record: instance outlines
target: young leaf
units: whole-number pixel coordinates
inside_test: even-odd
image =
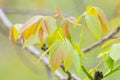
[[[65,70],[67,70],[69,68],[73,61],[73,49],[71,43],[67,40],[66,40],[63,47],[64,49],[64,62]]]
[[[35,16],[33,17],[25,23],[24,23],[19,32],[19,33],[23,35],[23,36],[26,40],[37,31],[38,26],[41,20],[39,20],[43,17],[41,16]]]
[[[120,58],[120,53],[119,55],[120,49],[120,43],[116,44],[113,44],[111,48],[110,55],[111,58],[115,61],[119,60]]]
[[[49,32],[48,25],[46,20],[43,20],[42,23],[42,28],[43,32],[49,34]]]
[[[10,30],[9,37],[12,43],[13,45],[14,43],[14,41],[18,40],[18,35],[20,27],[21,29],[22,24],[15,24],[15,26],[14,24]]]
[[[56,12],[60,17],[64,18],[62,14],[59,9],[60,8],[55,7]]]
[[[73,55],[74,53],[73,64],[74,64],[77,71],[79,72],[80,70],[80,58],[78,53],[74,50],[74,51]]]
[[[101,9],[97,7],[96,6],[97,13],[98,11],[98,16],[100,20],[104,34],[106,34],[108,30],[108,22],[106,17],[103,11],[101,10],[103,9]]]
[[[51,17],[47,17],[46,19],[47,25],[48,23],[50,35],[54,33],[57,28],[56,26],[57,24],[56,25],[56,20],[55,19]]]
[[[105,67],[109,68],[107,69],[112,69],[114,65],[114,61],[111,57],[107,56],[104,58],[104,63]]]
[[[120,39],[111,39],[105,42],[101,45],[101,48],[104,48],[105,47],[118,41]]]
[[[98,16],[98,14],[95,8],[96,7],[90,6],[89,5],[86,9],[86,13],[87,15],[91,15]]]
[[[37,31],[35,35],[31,35],[28,40],[26,40],[22,47],[23,48],[27,47],[28,46],[33,45],[37,43],[39,43],[38,33]]]
[[[49,61],[52,71],[54,71],[58,68],[59,68],[62,63],[64,59],[64,54],[63,50],[64,52],[63,47],[63,43],[61,43],[57,49],[52,53],[50,59],[50,63]]]
[[[41,43],[43,39],[43,29],[40,29],[39,34],[39,39]]]
[[[97,39],[100,39],[102,35],[102,32],[101,25],[97,17],[93,15],[86,15],[85,17],[88,28]]]
[[[67,39],[68,37],[69,31],[69,27],[67,23],[64,25],[64,29],[62,30],[64,30],[64,34]]]
[[[80,25],[77,20],[73,17],[68,17],[70,18],[66,18],[68,22],[73,23],[71,24],[75,24],[79,26],[80,26]]]
[[[73,43],[74,50],[76,50],[78,54],[82,57],[85,57],[85,55],[80,48],[79,44]]]
[[[23,33],[27,28],[31,26],[35,23],[36,23],[42,18],[44,17],[42,16],[35,16],[33,17],[23,24],[23,25],[20,30],[20,33]]]
[[[78,16],[76,20],[78,24],[79,23],[80,23],[82,16],[81,14],[80,16]],[[75,27],[79,25],[75,24],[74,23],[73,28],[77,28]]]

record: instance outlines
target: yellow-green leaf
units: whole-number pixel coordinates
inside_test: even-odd
[[[22,24],[15,24],[15,26],[14,24],[10,30],[9,36],[12,43],[14,44],[14,41],[18,40],[18,35],[20,27],[21,29]]]
[[[108,40],[101,45],[101,48],[105,48],[105,47],[118,41],[120,39],[112,39]]]
[[[37,31],[35,35],[31,35],[28,40],[26,40],[22,47],[22,48],[26,48],[25,47],[33,45],[39,43],[39,40],[38,33]]]
[[[98,11],[98,16],[100,20],[102,27],[102,28],[104,32],[104,34],[106,34],[108,30],[108,22],[106,17],[102,9],[101,9],[97,7],[96,6],[97,13]]]
[[[92,15],[86,15],[85,17],[86,23],[88,27],[88,28],[97,39],[100,39],[102,35],[102,31],[100,22],[98,18],[96,16]]]
[[[35,16],[33,17],[25,23],[23,25],[19,32],[21,34],[22,34],[25,39],[27,39],[36,32],[41,20],[40,19],[44,17],[41,16]]]
[[[96,7],[90,6],[89,5],[86,9],[86,13],[87,15],[91,15],[98,16],[98,14],[95,8]]]
[[[110,51],[110,57],[115,61],[119,60],[120,58],[120,52],[119,54],[120,50],[120,43],[115,43],[117,44],[113,44]]]
[[[80,57],[78,53],[76,53],[78,52],[74,50],[74,54],[73,52],[74,55],[73,62],[78,73],[79,71],[80,73]]]
[[[74,57],[73,52],[73,48],[70,42],[66,40],[63,47],[64,49],[64,62],[65,70],[67,70],[71,65],[73,61],[73,55]]]
[[[49,61],[52,71],[54,71],[58,68],[59,68],[62,63],[64,59],[64,54],[63,50],[64,52],[63,47],[63,43],[61,43],[57,49],[52,53],[50,59],[50,63]]]

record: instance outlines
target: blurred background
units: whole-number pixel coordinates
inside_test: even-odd
[[[33,16],[38,15],[53,15],[55,12],[54,8],[57,7],[59,8],[65,17],[74,16],[76,17],[83,13],[85,10],[86,6],[90,5],[93,6],[97,6],[103,9],[108,19],[109,23],[109,32],[120,24],[120,0],[0,0],[0,9],[1,7],[9,19],[12,23],[12,24],[19,23],[23,23],[27,20]],[[9,31],[8,30],[2,22],[0,19],[0,80],[48,80],[46,68],[43,63],[37,63],[37,59],[31,54],[29,54],[29,52],[23,49],[21,49],[21,46],[12,46],[11,42],[9,41],[8,34]],[[84,62],[85,66],[89,69],[95,66],[99,61],[99,59],[96,60],[95,56],[97,56],[100,50],[100,46],[99,46],[87,53],[87,58]],[[84,40],[83,38],[82,48],[84,48],[89,45],[95,42],[96,40],[86,28],[85,31]],[[117,72],[106,78],[103,80],[120,80],[120,79],[119,75],[120,71]],[[70,71],[75,73],[83,79],[84,77],[85,79],[85,74],[81,72],[78,73],[74,68],[74,66],[71,66]],[[77,28],[70,32],[73,33],[74,37],[74,40],[77,41],[79,37],[76,35],[74,35],[80,31],[81,30]],[[102,67],[99,68],[104,72],[107,70]],[[57,80],[57,79],[53,73],[53,80]]]

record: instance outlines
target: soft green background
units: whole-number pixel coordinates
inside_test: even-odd
[[[6,14],[10,20],[13,24],[18,23],[22,23],[29,19],[31,17],[35,15],[49,15],[54,13],[55,12],[54,7],[58,7],[66,17],[73,16],[79,16],[84,11],[86,6],[90,5],[95,6],[97,6],[103,9],[109,21],[109,31],[110,31],[120,24],[120,1],[118,0],[0,0],[0,6],[2,9],[3,7]],[[47,80],[47,74],[45,66],[41,63],[37,63],[37,59],[35,57],[25,50],[21,49],[21,47],[16,46],[12,46],[9,40],[8,35],[8,30],[2,22],[0,20],[0,80]],[[84,63],[87,68],[89,69],[95,66],[99,61],[100,60],[96,58],[100,50],[100,46],[99,46],[87,53],[87,59],[85,59]],[[82,48],[84,48],[89,45],[96,41],[96,40],[91,34],[86,27],[85,32],[83,39]],[[120,73],[119,71],[104,79],[105,80],[118,80],[120,79],[119,75]],[[12,10],[19,10],[23,11],[28,10],[40,10],[39,14],[37,13],[33,13],[32,11],[26,14],[17,12],[10,11]],[[78,28],[70,31],[73,33],[74,39],[76,42],[78,39],[78,35],[75,35],[80,32],[80,28]],[[86,77],[84,73],[77,73],[75,69],[74,71],[74,66],[71,66],[70,71],[74,72],[83,79],[85,77]],[[104,72],[106,71],[104,68],[100,67]],[[53,73],[54,80],[56,79]]]

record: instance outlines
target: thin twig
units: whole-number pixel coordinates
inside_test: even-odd
[[[120,26],[119,26],[110,33],[106,36],[104,37],[100,40],[96,42],[84,49],[82,51],[85,53],[91,50],[97,46],[100,45],[107,40],[111,38],[116,34],[119,32],[120,28]]]

